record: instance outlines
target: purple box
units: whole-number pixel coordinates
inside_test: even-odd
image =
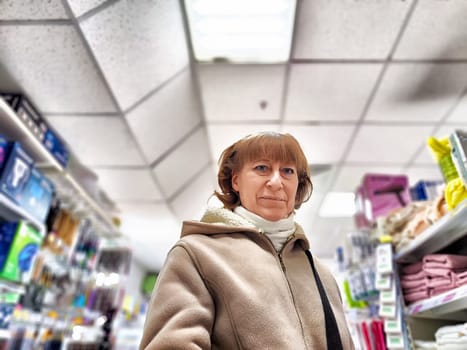
[[[362,187],[365,204],[365,215],[370,222],[374,222],[378,216],[385,216],[395,209],[406,206],[411,201],[409,189],[409,184],[408,177],[404,175],[372,174],[367,174],[363,176]]]

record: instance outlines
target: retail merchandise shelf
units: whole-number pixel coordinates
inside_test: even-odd
[[[8,138],[19,141],[26,150],[33,158],[39,167],[44,168],[50,168],[59,173],[81,196],[97,214],[98,217],[108,226],[111,231],[116,231],[115,225],[113,224],[111,219],[104,211],[79,183],[49,152],[44,146],[23,123],[12,108],[0,97],[0,107],[1,133]]]
[[[48,167],[52,167],[62,172],[63,168],[62,165],[54,158],[34,135],[23,123],[16,114],[4,100],[0,97],[0,120],[2,121],[2,125],[1,133],[8,138],[19,141],[26,150],[35,160],[38,165]]]
[[[23,294],[25,292],[25,288],[24,285],[1,279],[3,280],[0,280],[0,292],[10,292],[19,294]]]
[[[467,321],[467,284],[458,288],[435,296],[428,299],[422,300],[410,305],[406,308],[406,315],[415,317],[453,320],[462,321]]]
[[[467,234],[467,200],[457,206],[455,210],[447,214],[427,229],[406,246],[405,246],[395,254],[395,260],[399,263],[409,263],[419,261],[426,255],[438,251],[463,237]]]
[[[0,218],[10,221],[14,221],[23,220],[27,222],[38,230],[41,235],[44,236],[46,229],[44,224],[35,218],[22,208],[7,197],[0,193]]]

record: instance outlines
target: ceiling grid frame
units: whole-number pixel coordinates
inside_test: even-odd
[[[360,129],[364,122],[364,120],[382,82],[385,74],[391,62],[394,53],[399,43],[419,0],[414,0],[407,11],[404,18],[403,22],[393,43],[386,59],[379,74],[361,113],[360,117],[357,122],[349,141],[341,158],[336,165],[337,170],[332,175],[330,188],[332,189],[342,169],[342,165],[345,164],[347,158],[350,153],[356,137]]]
[[[116,97],[97,60],[80,26],[80,22],[78,20],[74,15],[67,0],[61,0],[66,11],[69,15],[71,19],[73,25],[75,29],[78,33],[81,38],[82,42],[97,70],[103,82],[109,93],[111,98],[114,103],[120,117],[125,125],[127,130],[132,137],[136,147],[142,158],[145,162],[148,167],[147,169],[157,188],[162,195],[164,200],[166,200],[163,193],[162,188],[150,169],[148,160],[146,157],[138,140],[135,136],[133,131],[130,127],[122,109],[116,98]],[[114,1],[109,6],[112,6],[119,1]],[[172,209],[169,206],[169,210],[171,210],[173,215],[176,216]],[[107,6],[105,8],[109,7]]]

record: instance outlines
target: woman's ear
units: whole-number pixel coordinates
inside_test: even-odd
[[[232,177],[231,181],[232,187],[234,190],[234,191],[239,192],[238,179],[238,174],[236,173],[232,173]]]

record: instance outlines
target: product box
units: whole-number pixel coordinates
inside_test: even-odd
[[[363,187],[359,186],[356,191],[355,194],[355,209],[354,220],[356,228],[361,229],[367,228],[371,228],[371,223],[368,219],[365,214],[365,201],[366,199],[364,195]]]
[[[467,131],[457,130],[449,136],[449,142],[452,150],[451,153],[452,159],[458,173],[465,187],[467,188]]]
[[[22,273],[29,271],[32,262],[38,251],[43,239],[40,233],[35,229],[23,222],[18,222],[14,228],[15,232],[13,241],[3,268],[0,273],[0,278],[2,278],[18,282],[22,280]]]
[[[35,218],[41,222],[44,222],[47,216],[50,207],[54,192],[54,184],[48,179],[37,169],[34,166],[31,171],[31,174],[22,192],[19,196],[19,205],[23,208]]]
[[[377,217],[386,215],[393,210],[407,205],[411,201],[410,196],[408,182],[408,177],[405,175],[368,174],[367,174],[363,176],[362,188],[365,205],[365,215],[370,222],[375,222]]]
[[[9,149],[11,145],[1,134],[0,137],[0,175],[6,161],[9,151]]]
[[[413,201],[417,201],[434,200],[440,196],[443,192],[445,183],[443,180],[437,181],[431,181],[421,180],[414,185],[414,186],[410,188],[410,196]]]
[[[34,135],[37,138],[42,142],[45,133],[47,129],[47,125],[45,121],[34,105],[23,95],[18,93],[14,93],[2,92],[0,95],[7,102],[24,124]]]
[[[29,179],[34,163],[32,159],[21,146],[18,142],[13,142],[5,164],[0,175],[0,191],[19,204],[19,198]]]
[[[44,134],[43,144],[47,149],[54,157],[56,159],[65,167],[68,163],[69,159],[69,152],[65,144],[57,134],[52,130],[49,127]]]
[[[11,245],[13,241],[17,224],[13,222],[0,222],[0,271],[2,270],[6,261]]]

